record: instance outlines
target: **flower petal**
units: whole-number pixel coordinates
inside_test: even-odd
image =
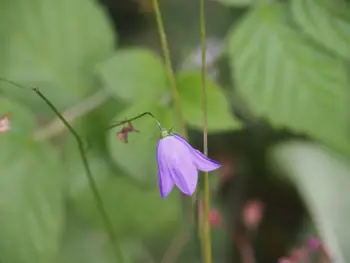
[[[184,165],[180,168],[178,167],[174,169],[173,167],[171,170],[172,178],[177,186],[181,191],[182,192],[187,195],[192,196],[196,189],[197,184],[198,180],[198,173],[194,165],[190,163]]]
[[[195,149],[183,138],[179,135],[175,134],[174,136],[180,141],[188,147],[186,148],[190,148],[191,149],[192,157],[191,157],[197,169],[204,172],[209,172],[217,169],[221,167],[222,165],[215,161],[209,158],[203,154],[199,151]]]
[[[167,166],[165,158],[161,157],[164,155],[163,151],[166,150],[160,143],[162,141],[158,141],[156,153],[157,155],[158,175],[158,180],[160,193],[162,198],[164,199],[169,195],[172,190],[174,185],[174,181],[172,179],[171,174]]]
[[[213,171],[221,167],[222,165],[215,161],[209,158],[203,154],[199,151],[195,149],[192,150],[194,150],[193,152],[192,159],[194,163],[198,170],[205,172],[208,172]]]
[[[194,192],[197,186],[198,174],[197,170],[192,160],[191,155],[191,150],[174,136],[170,136],[163,138],[160,142],[166,151],[164,149],[164,156],[161,156],[167,161],[165,161],[171,175],[172,180],[183,193],[191,196]]]

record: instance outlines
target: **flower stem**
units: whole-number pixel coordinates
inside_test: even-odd
[[[166,35],[159,6],[159,0],[153,0],[153,7],[155,14],[156,21],[159,35],[163,54],[165,61],[168,73],[169,80],[171,85],[172,95],[174,101],[177,118],[178,122],[180,126],[182,136],[187,140],[189,140],[188,133],[182,111],[180,97],[177,88],[175,73],[174,72],[171,61]],[[191,209],[195,213],[196,201],[197,203],[196,197],[197,193],[195,191],[192,197]],[[194,242],[197,247],[197,222],[195,219],[194,222],[189,221],[194,225],[194,235],[195,239]],[[186,204],[185,199],[181,199],[183,209],[186,217],[188,212]]]
[[[104,207],[104,204],[96,183],[93,177],[86,155],[84,150],[84,146],[83,141],[75,130],[59,112],[57,108],[52,104],[50,100],[45,97],[37,88],[31,88],[51,109],[63,123],[73,136],[77,142],[79,151],[82,159],[83,165],[84,166],[91,190],[95,200],[97,208],[102,218],[105,225],[106,231],[108,235],[113,246],[113,250],[116,256],[117,262],[123,262],[123,259],[121,251],[118,246],[116,237],[113,230],[113,226]],[[13,81],[2,78],[0,78],[0,82],[1,81],[8,83],[22,89],[27,89],[27,87],[21,85]]]
[[[174,102],[178,121],[181,129],[181,133],[186,140],[188,140],[188,132],[186,128],[186,123],[185,123],[181,107],[180,98],[177,88],[175,74],[172,65],[166,35],[163,23],[159,6],[158,0],[153,0],[153,6],[154,10],[159,34],[162,50],[168,73],[169,80],[171,85],[172,95]]]
[[[207,125],[207,111],[206,74],[206,39],[205,16],[205,7],[204,0],[200,0],[200,21],[201,43],[201,53],[202,63],[201,67],[202,83],[202,102],[203,124],[203,142],[204,154],[208,155]],[[211,241],[210,228],[209,216],[210,210],[210,196],[209,179],[208,172],[204,172],[204,212],[205,212],[202,232],[203,236],[203,255],[205,263],[211,263],[212,261]]]
[[[136,116],[126,120],[118,122],[118,123],[111,124],[111,125],[107,127],[107,130],[120,126],[126,123],[131,122],[147,115],[152,117],[156,122],[159,128],[161,128],[160,122],[157,119],[151,112],[144,112]]]

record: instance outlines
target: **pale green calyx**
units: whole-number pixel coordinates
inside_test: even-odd
[[[160,134],[161,132],[161,138],[164,138],[168,136],[172,136],[171,131],[171,129],[169,129],[161,128]]]

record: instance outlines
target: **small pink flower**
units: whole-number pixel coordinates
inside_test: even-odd
[[[248,229],[255,229],[260,223],[263,217],[264,209],[264,207],[261,201],[257,200],[249,200],[249,201],[245,203],[242,213],[242,218],[245,225]]]
[[[3,115],[0,119],[0,134],[3,133],[7,132],[10,129],[9,120],[8,114]]]
[[[321,241],[317,238],[310,238],[307,242],[309,248],[313,250],[319,248],[321,245]]]
[[[209,219],[211,227],[220,227],[222,224],[223,219],[221,214],[220,211],[214,208],[211,208],[209,216]]]
[[[291,263],[293,262],[289,259],[284,257],[285,258],[280,258],[278,262],[279,263]]]

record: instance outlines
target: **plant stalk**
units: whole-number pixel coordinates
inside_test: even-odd
[[[205,7],[204,0],[200,0],[200,21],[201,43],[201,54],[202,62],[201,66],[202,92],[202,102],[203,124],[203,144],[204,154],[208,157],[208,152],[207,115],[207,103],[206,80],[206,38],[205,15]],[[209,176],[207,171],[204,174],[204,221],[202,225],[203,229],[202,231],[203,237],[203,257],[205,263],[211,263],[212,261],[211,239],[209,215],[210,215],[210,197]]]
[[[172,66],[168,44],[165,31],[159,6],[158,0],[153,0],[153,6],[157,25],[161,44],[162,51],[163,53],[166,66],[171,87],[177,118],[179,122],[180,127],[182,136],[188,141],[188,133],[182,111],[181,106],[180,97],[177,88],[176,79],[174,71]]]
[[[188,133],[182,111],[181,106],[180,96],[178,92],[175,74],[172,66],[169,49],[168,45],[165,31],[158,0],[152,0],[153,4],[153,9],[154,9],[157,26],[162,50],[167,69],[169,79],[171,86],[173,101],[174,101],[177,118],[180,128],[181,133],[185,140],[189,140]],[[197,220],[189,220],[194,226],[194,234],[195,238],[196,238],[194,242],[196,247],[199,247],[197,237],[198,236],[197,229]],[[186,218],[189,212],[186,205],[186,201],[181,194],[181,201],[184,213],[185,213]],[[195,214],[196,212],[195,210],[197,202],[196,198],[197,191],[195,191],[192,197],[192,210]]]

